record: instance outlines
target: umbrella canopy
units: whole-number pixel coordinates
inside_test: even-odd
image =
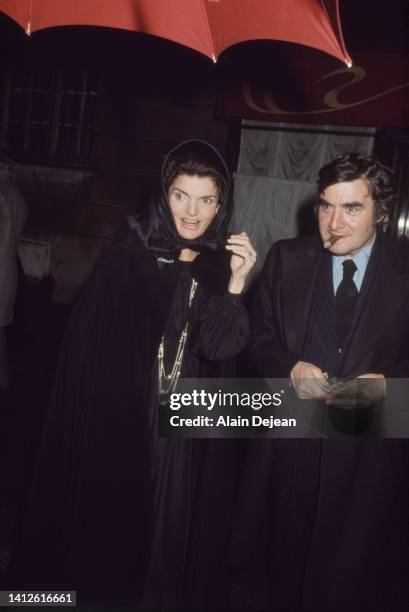
[[[344,46],[338,10],[338,0],[160,0],[0,0],[0,10],[21,25],[28,34],[34,31],[57,26],[81,25],[110,27],[142,32],[166,38],[192,48],[216,61],[221,52],[235,43],[258,39],[272,39],[296,43],[316,48],[333,56],[350,65],[351,60]]]

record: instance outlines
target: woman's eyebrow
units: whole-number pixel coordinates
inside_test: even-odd
[[[170,190],[174,191],[177,191],[187,196],[189,195],[188,193],[181,189],[177,187],[174,187]]]

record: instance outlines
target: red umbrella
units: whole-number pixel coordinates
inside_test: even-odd
[[[316,48],[336,57],[350,66],[351,60],[344,46],[338,8],[338,0],[65,0],[0,0],[0,10],[21,25],[29,35],[33,31],[56,26],[77,25],[102,26],[143,32],[172,40],[194,49],[210,57],[215,61],[222,51],[235,43],[258,39],[273,39],[296,43]]]

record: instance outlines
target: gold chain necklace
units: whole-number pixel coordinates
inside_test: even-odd
[[[175,358],[172,369],[169,374],[166,374],[164,362],[165,347],[164,346],[164,335],[162,336],[158,352],[158,372],[159,394],[159,403],[162,404],[167,403],[169,399],[169,395],[174,392],[178,380],[180,376],[186,342],[188,334],[188,321],[187,321],[180,336]],[[196,292],[197,283],[193,278],[190,291],[188,307],[190,308]]]

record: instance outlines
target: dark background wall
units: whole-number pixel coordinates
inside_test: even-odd
[[[217,84],[220,73],[207,58],[170,42],[132,33],[88,28],[73,28],[36,34],[29,38],[4,17],[0,22],[4,35],[1,40],[3,51],[1,90],[1,146],[16,162],[16,175],[29,204],[29,221],[25,233],[27,239],[49,243],[51,247],[51,275],[55,281],[53,296],[56,301],[71,301],[125,216],[147,205],[152,188],[157,184],[162,161],[166,153],[178,142],[192,137],[211,141],[225,156],[228,152],[229,123],[215,115]]]

